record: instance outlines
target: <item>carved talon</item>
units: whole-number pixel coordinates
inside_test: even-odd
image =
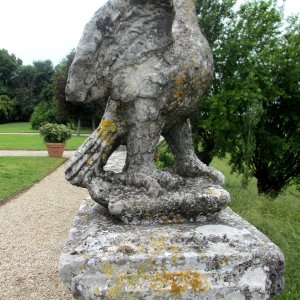
[[[125,185],[130,186],[134,186],[138,188],[143,187],[147,189],[148,194],[153,196],[157,196],[163,192],[163,190],[174,189],[180,185],[184,184],[184,179],[176,175],[174,175],[166,171],[159,170],[153,169],[147,169],[140,171],[130,170],[126,172],[115,175],[118,180]]]
[[[174,168],[175,172],[180,175],[186,177],[192,177],[205,176],[211,179],[215,184],[222,185],[224,184],[225,177],[224,176],[221,172],[212,167],[209,167],[203,163],[195,156],[192,158],[194,159],[188,160],[185,162],[179,162],[181,163],[175,165]]]

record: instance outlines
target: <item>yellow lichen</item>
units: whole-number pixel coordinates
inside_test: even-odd
[[[187,80],[184,74],[179,74],[175,79],[175,87],[174,91],[173,96],[175,100],[182,100],[184,96],[185,92],[184,93],[185,87],[185,83],[186,85]]]
[[[166,245],[166,243],[168,239],[168,235],[164,233],[160,233],[149,237],[149,241],[148,244],[150,249],[153,249],[153,255],[155,255],[161,253],[164,249]]]
[[[94,295],[96,296],[100,296],[101,292],[101,290],[97,287],[94,291]]]
[[[118,275],[113,283],[108,289],[107,296],[112,299],[119,299],[125,291],[126,293],[133,292],[137,295],[148,286],[153,291],[157,293],[163,293],[180,294],[184,292],[196,293],[205,292],[210,289],[210,283],[206,276],[197,271],[188,270],[184,270],[176,272],[169,272],[165,271],[155,272],[124,273]]]
[[[179,214],[178,213],[175,217],[176,222],[178,223],[182,223],[184,220],[184,218]]]
[[[207,291],[210,287],[210,283],[206,276],[197,271],[187,270],[175,272],[165,272],[161,273],[159,272],[155,273],[151,279],[151,288],[155,291],[161,292],[165,292],[169,291],[176,294],[185,292],[186,291],[191,291],[194,293]]]
[[[111,287],[107,290],[107,296],[111,298],[112,299],[119,299],[119,297],[121,293],[120,287],[117,285],[115,285]]]
[[[207,193],[211,194],[212,195],[217,195],[217,192],[214,190],[209,188],[208,190],[207,188]]]
[[[80,257],[82,257],[86,260],[88,260],[90,257],[88,254],[84,253],[80,255],[82,256]]]
[[[108,263],[101,263],[99,267],[99,270],[103,273],[108,277],[112,277],[116,272],[117,271],[116,267],[111,264],[112,263],[106,262]]]
[[[100,139],[109,143],[110,145],[113,141],[111,135],[117,131],[117,127],[115,123],[112,120],[106,119],[103,118],[100,123],[99,127],[97,129],[97,134],[100,138]]]
[[[177,253],[180,252],[181,248],[178,246],[177,246],[171,245],[173,246],[169,246],[168,249],[169,251],[173,253]]]
[[[174,254],[176,255],[172,255],[171,260],[171,264],[174,265],[178,265],[178,261],[180,258],[181,260],[183,256],[178,254]]]

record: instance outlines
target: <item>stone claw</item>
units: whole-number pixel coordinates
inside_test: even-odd
[[[209,167],[203,163],[195,156],[189,159],[188,159],[184,162],[181,161],[174,166],[174,171],[181,176],[186,177],[194,177],[203,176],[207,177],[215,184],[219,185],[223,185],[225,180],[225,178],[223,174],[219,171],[212,167]]]
[[[146,188],[148,195],[156,197],[163,193],[164,190],[174,189],[180,185],[184,184],[184,180],[180,176],[169,173],[170,172],[154,169],[146,169],[139,171],[133,170],[129,170],[124,173],[116,174],[119,180],[125,185],[129,186],[133,186],[139,188],[143,187]]]

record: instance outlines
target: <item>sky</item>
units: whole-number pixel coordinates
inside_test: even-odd
[[[13,53],[22,60],[24,65],[32,64],[33,61],[50,59],[54,65],[58,64],[72,49],[76,47],[83,31],[84,26],[90,19],[96,10],[102,6],[107,0],[10,0],[6,1],[2,0],[0,15],[0,49],[5,48],[10,54]],[[287,14],[300,13],[300,0],[287,0],[285,5]],[[283,1],[279,0],[279,4]],[[238,0],[241,2],[245,0]]]

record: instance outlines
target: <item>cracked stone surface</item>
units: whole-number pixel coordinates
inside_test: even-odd
[[[179,215],[185,219],[193,218],[200,213],[204,214],[213,213],[222,209],[230,202],[229,194],[220,187],[224,182],[224,176],[218,171],[203,164],[194,154],[189,117],[197,108],[203,94],[209,86],[213,75],[213,64],[212,55],[207,42],[199,29],[194,0],[147,0],[138,1],[111,0],[98,10],[86,26],[76,51],[76,55],[70,69],[66,91],[67,101],[84,102],[94,101],[106,109],[98,128],[76,152],[67,164],[66,177],[72,184],[87,188],[92,198],[100,204],[108,208],[112,214],[128,222],[138,222],[149,217],[156,221],[161,219],[164,214]],[[161,134],[164,137],[175,157],[175,164],[173,170],[156,170],[154,163],[155,150]],[[126,145],[127,151],[126,162],[120,174],[108,172],[104,168],[109,157],[121,145]]]
[[[190,222],[174,224],[138,225],[127,225],[110,215],[108,211],[91,200],[85,200],[78,213],[60,258],[60,276],[62,280],[69,288],[74,296],[84,299],[205,299],[213,300],[218,299],[271,299],[283,290],[284,259],[280,249],[255,228],[237,215],[228,208],[224,209],[221,213],[209,216],[201,216],[194,222]]]

